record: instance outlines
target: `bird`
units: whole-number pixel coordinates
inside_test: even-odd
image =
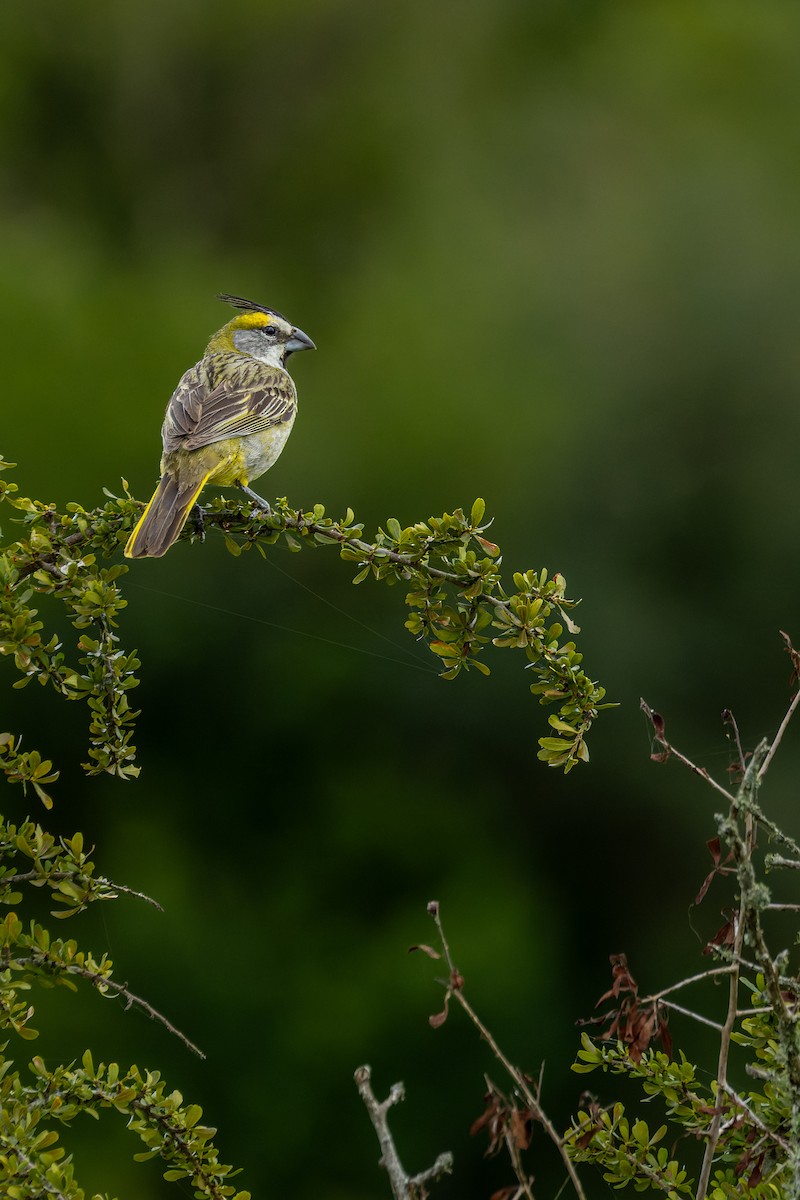
[[[161,557],[176,542],[205,484],[238,487],[266,512],[270,506],[247,486],[273,466],[289,437],[297,411],[297,393],[285,360],[298,351],[316,349],[314,342],[276,310],[233,295],[221,294],[216,298],[238,310],[237,314],[212,336],[201,359],[182,376],[167,406],[161,433],[163,446],[159,484],[127,541],[124,551],[125,558]]]

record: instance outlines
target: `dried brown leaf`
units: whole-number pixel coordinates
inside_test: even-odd
[[[469,1136],[476,1136],[481,1130],[489,1125],[498,1116],[499,1108],[496,1099],[492,1098],[483,1113],[477,1118],[473,1122],[469,1130]]]
[[[527,1109],[520,1110],[515,1108],[510,1115],[510,1130],[514,1143],[519,1150],[525,1150],[529,1147],[531,1139],[531,1112]]]
[[[429,1023],[432,1028],[438,1028],[442,1026],[447,1019],[449,1011],[449,993],[445,993],[444,1006],[442,1012],[429,1016]]]
[[[733,859],[733,851],[729,850],[724,862],[721,856],[721,842],[719,836],[711,839],[706,843],[712,858],[713,865],[711,870],[706,877],[694,901],[695,905],[699,905],[705,896],[713,879],[716,874],[726,874],[730,872],[726,865]]]
[[[640,701],[640,709],[646,716],[651,723],[655,736],[659,739],[664,738],[665,728],[665,722],[663,716],[650,707],[648,703],[642,698]]]
[[[712,954],[715,947],[733,947],[735,939],[735,924],[733,915],[731,913],[725,923],[721,926],[707,943],[702,952],[705,955]],[[726,915],[724,911],[722,916]]]
[[[793,670],[790,679],[790,687],[800,679],[800,652],[796,651],[793,645],[790,637],[786,632],[781,630],[780,632],[785,644],[785,648],[791,659]]]
[[[419,951],[431,958],[437,960],[441,959],[441,954],[429,945],[425,944],[420,944],[416,945],[413,945],[408,948],[408,953],[411,953]]]

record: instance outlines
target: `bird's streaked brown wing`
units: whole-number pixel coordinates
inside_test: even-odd
[[[179,449],[193,450],[230,437],[241,437],[260,432],[291,420],[296,410],[296,392],[290,376],[284,371],[238,355],[218,353],[207,356],[184,374],[169,403],[161,432],[166,454]]]

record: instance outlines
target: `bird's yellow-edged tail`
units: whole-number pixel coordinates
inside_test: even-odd
[[[174,474],[164,473],[157,488],[130,536],[124,551],[125,558],[161,557],[174,543],[180,535],[193,505],[212,472],[208,470],[199,479],[181,480]]]

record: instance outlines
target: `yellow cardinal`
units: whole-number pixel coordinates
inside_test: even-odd
[[[162,429],[161,481],[125,545],[125,556],[130,558],[162,556],[178,537],[203,487],[210,482],[223,486],[238,486],[267,510],[268,506],[247,487],[276,462],[291,432],[297,409],[296,388],[284,364],[293,352],[316,348],[310,338],[276,311],[239,297],[222,295],[217,298],[242,311],[212,337],[201,360],[183,375],[168,405]]]

